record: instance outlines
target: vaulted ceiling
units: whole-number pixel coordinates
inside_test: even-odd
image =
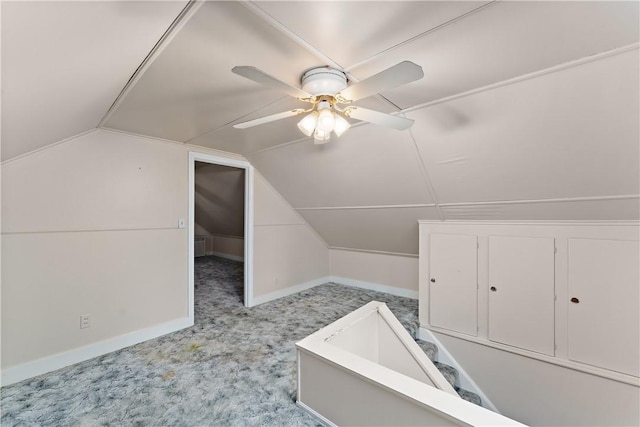
[[[2,155],[7,160],[99,126],[243,154],[331,246],[406,254],[417,254],[417,219],[577,220],[639,219],[639,2],[414,1],[158,2],[12,2],[2,1]],[[316,145],[297,130],[295,117],[244,130],[231,127],[235,123],[302,106],[300,101],[231,73],[235,65],[252,65],[296,87],[304,70],[325,64],[344,70],[354,83],[404,60],[409,60],[423,67],[425,78],[356,103],[364,107],[402,115],[416,121],[410,130],[399,131],[354,121],[349,132],[325,145]]]

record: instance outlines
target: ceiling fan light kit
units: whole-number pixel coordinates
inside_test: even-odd
[[[404,61],[367,79],[349,86],[346,73],[330,67],[319,67],[308,70],[301,76],[301,89],[291,86],[252,66],[236,66],[231,70],[236,74],[267,86],[273,87],[312,105],[309,109],[297,109],[275,114],[246,122],[235,124],[234,127],[242,129],[300,114],[309,113],[296,124],[305,136],[313,136],[315,144],[324,144],[330,140],[332,131],[339,138],[351,125],[344,117],[349,117],[401,130],[407,129],[413,124],[412,120],[376,111],[353,106],[341,108],[337,104],[346,104],[419,79],[423,77],[423,72],[421,67],[409,61]]]
[[[301,80],[302,90],[314,96],[328,95],[333,96],[348,87],[347,78],[344,72],[328,67],[319,67],[308,70],[302,75]]]

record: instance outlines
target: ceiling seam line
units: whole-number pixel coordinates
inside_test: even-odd
[[[528,204],[556,203],[571,202],[607,201],[614,200],[629,200],[640,199],[640,194],[630,194],[628,195],[602,196],[578,197],[557,198],[545,199],[517,200],[505,201],[493,201],[471,202],[459,202],[441,203],[440,207],[453,207],[476,206],[501,205]]]
[[[552,203],[590,201],[627,200],[640,199],[640,194],[629,194],[627,195],[601,196],[562,198],[540,199],[518,200],[487,201],[469,202],[450,202],[438,203],[438,206],[443,207],[502,205]],[[293,209],[299,211],[343,210],[359,210],[382,209],[401,209],[431,207],[436,207],[435,203],[429,204],[414,204],[392,205],[345,206],[330,206],[308,207],[298,207]]]
[[[635,43],[578,59],[544,69],[525,74],[469,90],[404,109],[401,113],[409,113],[443,103],[474,95],[480,93],[518,83],[584,65],[611,57],[619,55],[635,50],[640,49],[640,43]]]
[[[536,220],[516,220],[494,219],[452,219],[445,221],[448,223],[462,225],[494,225],[498,224],[507,225],[538,225],[555,226],[559,225],[564,226],[597,226],[606,225],[627,227],[629,226],[636,227],[640,225],[640,220],[632,219],[582,220],[546,220],[542,219]],[[427,224],[442,224],[442,221],[430,220],[420,220],[417,222]]]
[[[640,48],[640,43],[634,43],[629,45],[565,63],[529,73],[477,88],[431,101],[401,110],[390,114],[395,115],[410,113],[416,111],[436,105],[465,97],[517,83],[568,69],[629,52]],[[306,137],[254,151],[246,154],[256,154],[272,150],[282,148],[289,145],[305,142],[308,138]],[[362,122],[351,125],[354,127],[369,124]]]
[[[169,26],[139,65],[126,83],[118,95],[96,127],[101,128],[110,118],[145,72],[180,30],[191,18],[204,2],[203,0],[190,0],[187,4]]]
[[[299,35],[269,14],[252,1],[241,1],[240,3],[269,25],[302,47],[314,56],[321,60],[326,62],[326,64],[336,68],[342,69],[343,67],[335,61],[323,53],[305,40]]]
[[[44,146],[16,156],[2,161],[0,162],[0,166],[6,166],[14,162],[22,159],[39,153],[58,146],[98,131],[96,128],[93,128],[88,130],[72,136],[63,139]]]
[[[92,131],[101,131],[121,134],[137,138],[147,139],[159,143],[178,145],[183,147],[187,147],[193,150],[206,150],[228,156],[240,160],[248,160],[241,154],[225,151],[219,149],[208,147],[195,145],[173,140],[128,131],[107,127],[103,127],[99,129],[92,129]]]
[[[406,204],[404,205],[382,205],[360,206],[338,206],[316,207],[305,207],[296,208],[294,209],[304,211],[323,210],[355,210],[378,209],[394,209],[416,208],[431,207],[435,207],[435,204]]]
[[[280,223],[276,224],[254,224],[254,227],[307,227],[308,225],[309,224],[303,223],[288,223],[290,224],[283,223]]]
[[[255,173],[254,176],[254,180],[257,179],[258,174],[263,180],[263,183],[272,191],[281,202],[292,209],[296,217],[303,223],[300,223],[308,228],[312,234],[314,234],[328,249],[329,245],[325,238],[313,227],[301,213],[297,212],[290,202],[279,192],[265,176],[260,173],[259,169],[254,166]],[[250,159],[247,158],[250,164],[252,163]]]
[[[408,130],[412,143],[413,148],[415,149],[418,156],[418,162],[420,170],[423,176],[424,182],[427,188],[427,190],[433,201],[434,202],[436,211],[441,221],[445,221],[446,219],[444,213],[440,208],[437,196],[426,167],[424,156],[423,156],[419,146],[418,145],[415,137],[410,127]]]
[[[184,144],[189,144],[196,139],[204,137],[221,129],[233,123],[243,119],[266,108],[270,107],[274,105],[283,100],[288,98],[287,96],[283,96],[279,98],[260,107],[255,110],[229,121],[213,129],[207,131],[201,134],[187,140],[183,141]]]
[[[344,71],[352,70],[374,60],[380,56],[388,53],[391,51],[413,42],[419,39],[427,36],[443,28],[456,23],[497,3],[497,0],[494,0],[449,20],[412,37],[387,48],[367,58],[345,68]]]
[[[415,254],[400,252],[386,251],[374,250],[355,248],[351,248],[335,246],[330,246],[329,249],[336,250],[352,252],[369,253],[385,255],[398,256],[416,258],[420,255]]]

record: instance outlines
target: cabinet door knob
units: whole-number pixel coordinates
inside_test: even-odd
[[[491,291],[496,292],[497,290],[498,289],[494,286],[491,286],[490,289]]]
[[[435,278],[431,278],[430,280],[433,284],[434,283],[436,282]]]
[[[580,302],[578,298],[574,297],[572,297],[570,301],[573,303],[577,303],[576,304]]]

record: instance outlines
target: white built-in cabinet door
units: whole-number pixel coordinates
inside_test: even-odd
[[[568,315],[568,356],[572,360],[640,377],[640,264],[639,241],[600,240],[592,239],[568,239],[568,284],[569,288]]]
[[[555,302],[555,247],[553,238],[489,236],[489,281],[488,336],[489,340],[552,356],[555,354],[554,312]]]
[[[431,234],[429,248],[429,319],[430,325],[470,335],[477,337],[477,236],[465,235]]]

